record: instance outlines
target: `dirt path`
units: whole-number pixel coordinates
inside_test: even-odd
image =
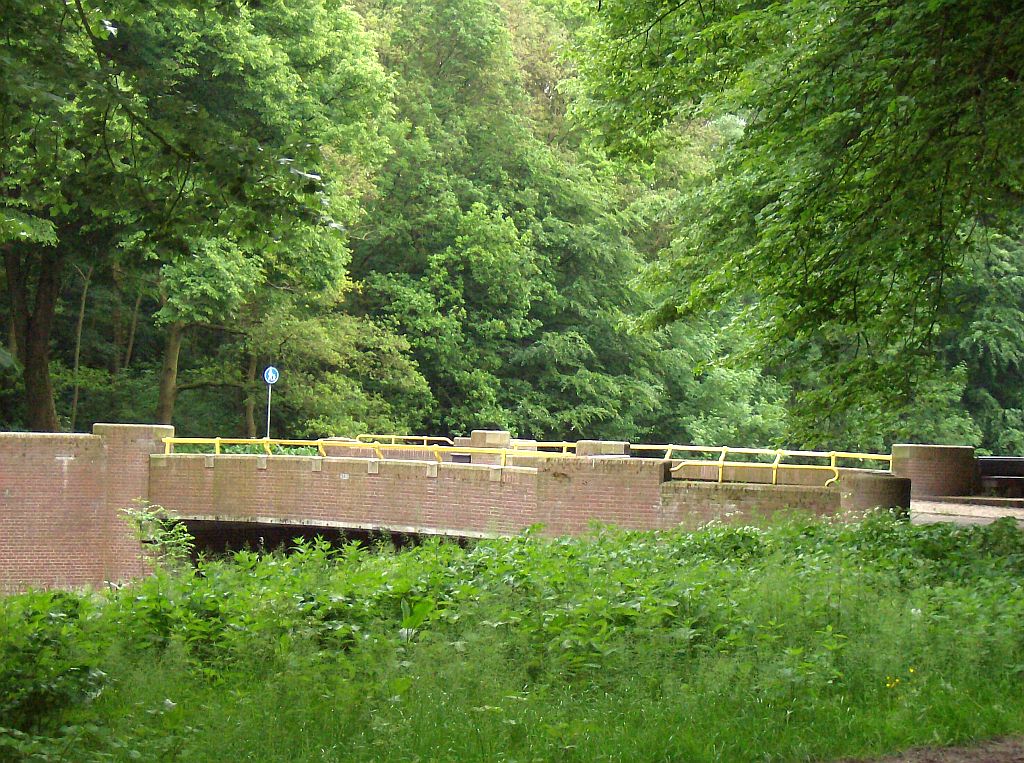
[[[868,761],[847,759],[836,763],[1024,763],[1024,738],[1017,737],[992,741],[973,746],[965,747],[937,748],[931,747],[915,748],[894,756]]]

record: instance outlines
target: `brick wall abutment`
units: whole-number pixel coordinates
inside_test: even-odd
[[[102,438],[91,435],[0,433],[0,590],[7,592],[32,587],[75,586],[102,581],[105,566],[102,529],[106,522],[106,465]]]
[[[0,592],[36,587],[76,587],[129,579],[142,573],[138,543],[118,510],[147,495],[150,454],[163,448],[161,438],[174,433],[172,427],[96,424],[93,434],[0,433]]]
[[[692,530],[713,521],[729,524],[763,525],[792,514],[822,516],[840,513],[840,494],[836,489],[816,486],[703,482],[694,480],[673,480],[662,485],[662,521],[665,526],[681,526]]]
[[[104,444],[106,467],[106,510],[103,515],[102,536],[104,543],[104,564],[102,581],[120,581],[136,577],[143,573],[139,544],[132,529],[120,512],[140,500],[150,500],[149,485],[150,456],[164,451],[163,438],[174,436],[173,426],[96,423],[93,428],[93,434],[99,436]]]

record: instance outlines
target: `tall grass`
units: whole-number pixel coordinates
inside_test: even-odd
[[[703,761],[801,760],[875,754],[921,743],[951,743],[1024,730],[1024,590],[1024,534],[1005,521],[985,528],[915,527],[882,514],[852,526],[803,521],[766,529],[713,527],[697,532],[627,533],[603,530],[586,539],[547,540],[527,535],[464,547],[437,542],[403,550],[303,543],[290,555],[243,552],[184,573],[161,573],[122,590],[90,595],[36,593],[8,598],[0,609],[0,757],[58,760],[670,760]]]

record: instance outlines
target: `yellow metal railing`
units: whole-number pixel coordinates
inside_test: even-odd
[[[454,446],[453,440],[447,437],[433,436],[407,435],[381,434],[361,434],[356,437],[357,441],[364,443],[377,443],[390,445],[401,444],[420,444],[424,446],[428,446],[432,443],[437,444],[445,444],[450,446]]]
[[[717,446],[670,445],[631,445],[631,451],[664,451],[664,460],[673,460],[673,452],[718,454],[718,459],[685,459],[671,468],[673,473],[689,466],[705,466],[713,464],[718,467],[718,482],[724,482],[725,468],[733,467],[768,468],[772,470],[772,484],[777,486],[779,469],[818,471],[830,471],[832,476],[825,484],[826,488],[839,480],[839,468],[838,463],[839,459],[852,460],[881,461],[891,465],[891,455],[838,451],[807,451],[784,449],[771,449]],[[783,459],[792,457],[810,459],[828,459],[828,464],[814,464],[782,463]],[[750,456],[772,456],[772,462],[727,459],[730,454]]]
[[[560,442],[513,443],[507,448],[455,446],[450,438],[412,435],[361,435],[355,440],[319,439],[271,439],[167,437],[163,439],[166,454],[173,454],[175,445],[211,445],[215,454],[221,454],[224,446],[242,445],[259,447],[268,455],[273,455],[273,447],[296,448],[315,448],[320,456],[326,456],[329,450],[370,449],[378,460],[386,458],[383,450],[420,453],[438,462],[443,462],[445,455],[471,455],[476,454],[498,456],[501,466],[506,466],[509,456],[547,459],[552,458],[573,458],[576,443]],[[839,460],[877,461],[891,464],[891,455],[838,451],[809,451],[718,446],[631,444],[631,452],[663,452],[662,460],[675,460],[675,454],[706,454],[712,458],[684,458],[670,468],[674,473],[688,467],[717,466],[717,482],[725,482],[726,468],[771,469],[771,484],[777,485],[780,469],[832,472],[825,484],[826,488],[839,480]],[[828,464],[782,463],[789,458],[827,460]],[[729,457],[770,457],[771,461],[739,460]]]
[[[369,443],[375,442],[388,445],[401,444],[418,444],[426,446],[432,444],[443,444],[455,447],[454,441],[448,437],[412,435],[380,434],[360,434],[355,439],[360,442]],[[518,441],[513,439],[508,449],[515,451],[532,451],[557,450],[564,454],[568,454],[576,449],[577,443],[565,441]]]
[[[560,453],[568,455],[576,449],[576,443],[564,441],[523,441],[519,442],[513,441],[510,446],[512,450],[528,452],[536,451],[540,452],[544,449],[558,450]]]
[[[273,455],[273,446],[298,448],[303,447],[316,448],[320,456],[326,456],[328,449],[371,449],[377,459],[384,459],[384,447],[390,452],[403,451],[422,453],[430,456],[439,463],[444,461],[443,455],[472,455],[477,454],[499,456],[501,466],[506,466],[508,457],[553,458],[565,458],[567,454],[538,451],[526,451],[509,448],[495,448],[460,446],[407,444],[401,443],[391,444],[375,442],[350,441],[326,439],[309,440],[266,438],[258,439],[165,437],[163,441],[166,455],[174,454],[174,445],[202,445],[213,446],[214,454],[222,454],[222,446],[239,445],[256,446],[262,448],[267,455]]]

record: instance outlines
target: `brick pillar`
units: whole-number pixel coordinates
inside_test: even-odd
[[[662,483],[669,479],[667,462],[651,459],[608,458],[572,458],[544,461],[537,467],[537,520],[545,525],[545,535],[569,535],[586,533],[592,521],[632,529],[650,530],[663,527],[661,497]]]
[[[149,463],[151,454],[164,452],[163,438],[175,435],[173,426],[96,423],[92,433],[103,438],[107,471],[105,532],[104,579],[112,581],[123,580],[143,574],[144,568],[141,562],[139,545],[131,529],[120,513],[121,509],[131,506],[135,500],[149,498]]]
[[[841,496],[841,508],[845,511],[857,513],[879,508],[888,509],[899,509],[909,511],[912,485],[911,480],[888,473],[869,470],[841,468],[838,486]]]
[[[927,496],[960,496],[974,494],[977,483],[977,469],[973,447],[908,444],[893,444],[891,472],[896,476],[911,478],[911,496],[915,498]]]
[[[456,463],[472,463],[472,458],[470,453],[454,453],[449,456],[444,457],[446,461],[450,461]],[[453,447],[471,447],[471,438],[467,437],[457,437],[453,437]]]

